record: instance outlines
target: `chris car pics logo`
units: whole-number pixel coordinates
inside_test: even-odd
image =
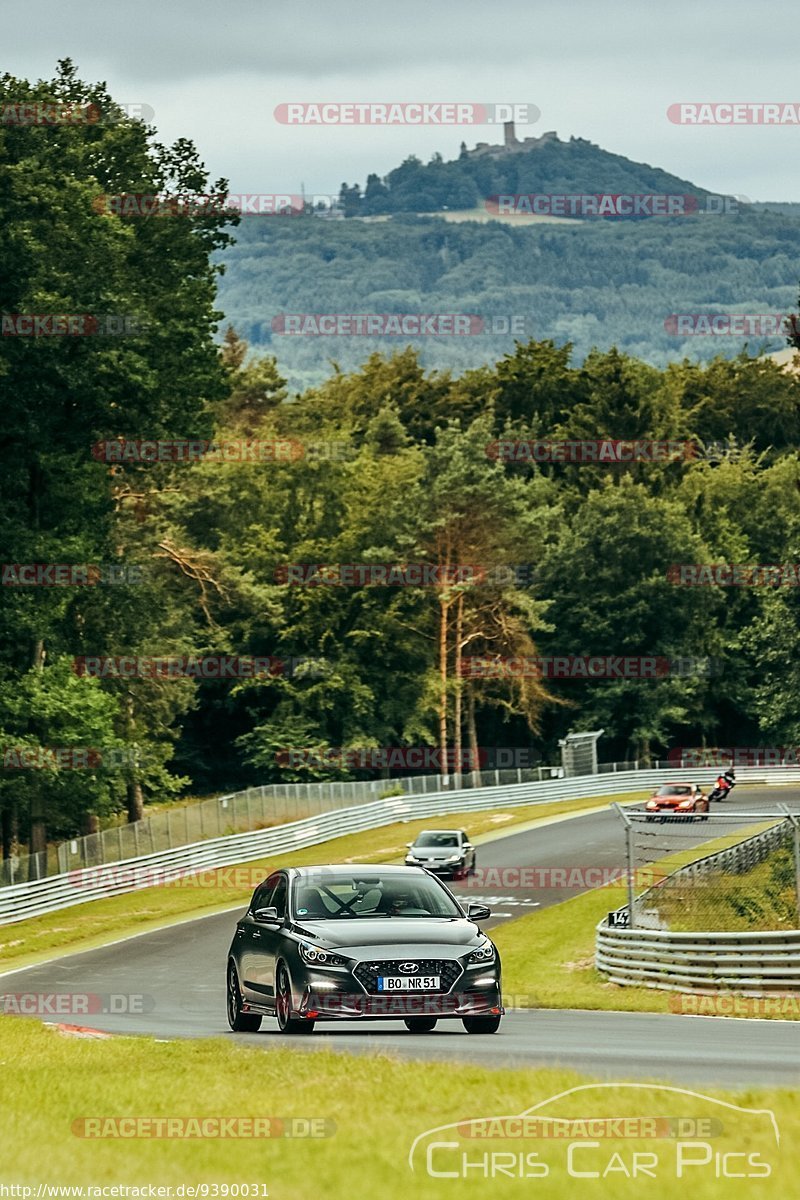
[[[705,1189],[709,1181],[736,1179],[756,1180],[771,1177],[777,1172],[780,1135],[773,1110],[747,1108],[693,1091],[667,1085],[612,1082],[580,1085],[540,1101],[524,1111],[476,1117],[425,1130],[412,1141],[407,1160],[410,1172],[439,1180],[490,1180],[525,1179],[604,1180],[609,1187],[622,1180],[680,1179]]]

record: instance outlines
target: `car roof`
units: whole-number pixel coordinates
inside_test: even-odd
[[[426,834],[434,833],[437,834],[460,834],[462,831],[456,828],[450,828],[446,829],[426,829],[418,831],[416,837]]]
[[[282,868],[293,878],[302,878],[309,875],[330,874],[348,877],[357,872],[368,872],[375,875],[394,874],[407,875],[410,871],[429,877],[428,872],[421,867],[411,866],[353,863],[355,864],[322,864],[315,866],[292,867]]]

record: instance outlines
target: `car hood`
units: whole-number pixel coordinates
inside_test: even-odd
[[[406,919],[394,917],[385,919],[359,918],[330,921],[321,920],[295,925],[295,930],[306,936],[314,943],[343,952],[353,958],[367,958],[377,955],[392,958],[412,956],[425,957],[435,948],[437,957],[457,957],[482,943],[483,936],[472,922],[461,918],[428,919],[424,918]]]
[[[446,848],[440,848],[436,847],[432,848],[412,846],[408,852],[416,858],[425,859],[432,859],[438,861],[442,861],[453,856],[461,856],[463,852],[458,847]]]
[[[675,797],[653,797],[651,800],[661,807],[676,807],[685,801],[693,800],[695,797],[685,796],[677,796]]]

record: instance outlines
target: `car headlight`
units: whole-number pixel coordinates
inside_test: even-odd
[[[467,961],[467,966],[480,964],[484,964],[495,959],[495,948],[491,942],[488,942],[471,953]]]
[[[412,853],[408,853],[405,858],[406,863],[414,863],[418,862],[418,857]]]
[[[678,808],[681,809],[687,809],[692,807],[695,802],[691,799],[685,800],[679,803]]]
[[[455,854],[450,856],[446,860],[446,862],[449,863],[457,862],[461,860],[461,854]]]
[[[657,809],[658,805],[656,799],[652,799],[646,804],[647,809],[652,810]]]
[[[305,963],[320,966],[329,966],[342,967],[347,965],[346,961],[343,957],[326,950],[309,945],[305,943],[300,943],[299,948],[300,956]]]

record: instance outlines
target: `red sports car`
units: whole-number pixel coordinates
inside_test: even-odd
[[[647,819],[651,821],[659,819],[666,820],[671,817],[699,815],[701,820],[708,820],[709,802],[707,797],[695,783],[664,783],[654,793],[646,805]]]

